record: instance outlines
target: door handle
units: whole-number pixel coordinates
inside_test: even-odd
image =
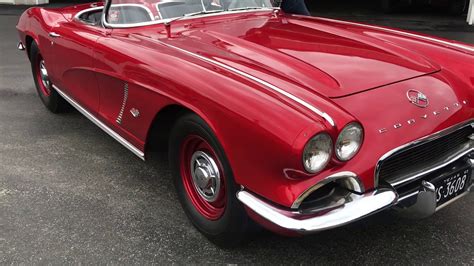
[[[49,36],[53,38],[57,38],[61,37],[61,35],[54,32],[50,32],[49,35]]]

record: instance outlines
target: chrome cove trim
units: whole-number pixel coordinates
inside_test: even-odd
[[[145,156],[144,153],[117,133],[112,129],[99,120],[92,114],[84,108],[78,103],[57,87],[57,86],[53,85],[53,88],[67,101],[73,106],[81,113],[113,138],[128,149],[133,153],[139,157],[140,159],[145,160]]]
[[[373,191],[360,195],[351,193],[347,202],[341,207],[328,211],[310,216],[297,212],[284,209],[270,204],[248,191],[242,190],[237,193],[237,197],[245,206],[265,219],[281,228],[302,233],[308,233],[321,231],[345,225],[393,206],[397,200],[398,196],[395,191],[388,189],[382,189]]]
[[[379,183],[379,179],[380,169],[383,162],[385,160],[391,156],[401,151],[425,144],[429,142],[450,134],[462,128],[470,126],[474,128],[474,121],[470,119],[470,121],[459,124],[417,140],[401,146],[394,149],[388,152],[381,157],[377,163],[375,170],[374,176],[375,180],[375,187],[378,187]],[[454,162],[464,156],[465,156],[474,150],[474,141],[466,139],[466,145],[459,150],[454,153],[447,156],[442,161],[433,163],[432,167],[427,169],[423,169],[418,172],[406,177],[402,180],[395,182],[391,183],[392,186],[397,186],[403,183],[412,181],[416,179],[421,176],[428,174]]]
[[[474,47],[471,47],[467,45],[460,44],[449,42],[450,41],[439,40],[431,37],[419,35],[417,34],[405,32],[398,30],[382,27],[376,26],[357,23],[352,22],[335,20],[326,18],[319,18],[319,19],[338,23],[342,23],[347,25],[351,25],[374,29],[393,33],[417,39],[422,39],[426,41],[430,41],[439,44],[449,47],[456,48],[464,50],[471,52],[474,52]]]
[[[129,86],[128,83],[125,83],[123,90],[123,101],[121,107],[121,108],[117,117],[116,122],[119,124],[121,124],[127,101],[128,101],[128,90]]]
[[[280,94],[294,101],[320,116],[329,123],[332,127],[336,127],[335,121],[326,113],[320,110],[303,100],[290,93],[287,92],[267,82],[252,75],[246,73],[233,67],[227,65],[217,61],[183,49],[166,43],[158,40],[156,41],[168,47],[182,52],[191,56],[195,57],[208,63],[216,65],[229,71],[237,74],[246,78],[262,85]]]
[[[331,175],[322,180],[305,191],[298,197],[290,208],[295,210],[299,208],[302,202],[310,195],[315,191],[327,184],[331,182],[339,180],[342,181],[344,186],[349,190],[359,193],[363,193],[365,190],[363,185],[360,181],[357,175],[352,172],[346,171]]]

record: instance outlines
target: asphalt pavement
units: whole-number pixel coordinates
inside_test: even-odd
[[[247,245],[231,250],[220,249],[209,242],[188,222],[177,200],[165,156],[150,162],[141,161],[77,112],[55,115],[46,110],[36,95],[28,61],[23,53],[16,50],[17,36],[15,27],[18,17],[14,12],[0,14],[0,264],[47,264],[82,263],[86,264],[111,263],[127,264],[210,263],[244,264],[251,263],[280,264],[411,264],[474,264],[474,217],[473,210],[474,198],[472,194],[444,209],[427,219],[415,221],[401,219],[388,212],[381,213],[362,221],[340,228],[300,238],[286,238],[264,231],[255,235]],[[437,29],[425,21],[423,32],[474,43],[471,28]],[[401,27],[409,29],[414,25],[401,23]]]

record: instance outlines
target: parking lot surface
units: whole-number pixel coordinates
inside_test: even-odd
[[[404,220],[386,212],[345,227],[301,238],[285,238],[264,231],[255,235],[248,244],[234,250],[222,250],[210,243],[193,228],[182,211],[175,194],[165,155],[159,160],[144,163],[77,112],[55,115],[46,110],[36,95],[28,61],[24,54],[16,50],[17,37],[15,27],[18,15],[6,13],[0,16],[0,264],[23,263],[134,263],[138,264],[161,263],[208,263],[323,264],[474,264],[474,195],[470,195],[426,219],[417,221]],[[472,32],[463,27],[452,30],[424,25],[423,32],[474,43]]]

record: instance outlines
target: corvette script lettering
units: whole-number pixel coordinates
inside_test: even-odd
[[[429,118],[434,116],[438,116],[445,112],[448,112],[453,109],[447,105],[440,110],[436,110],[430,113],[426,113],[426,114],[420,116],[419,119],[423,119],[424,120],[429,119]],[[416,118],[412,118],[402,123],[403,122],[396,123],[391,127],[394,129],[399,129],[403,127],[405,125],[412,125],[416,124],[417,120]],[[382,134],[386,133],[390,131],[390,128],[382,128],[377,131],[381,134]],[[455,107],[459,107],[462,105],[459,103],[454,103],[453,106]],[[463,103],[461,104],[467,105],[468,102],[465,100],[461,102]]]

